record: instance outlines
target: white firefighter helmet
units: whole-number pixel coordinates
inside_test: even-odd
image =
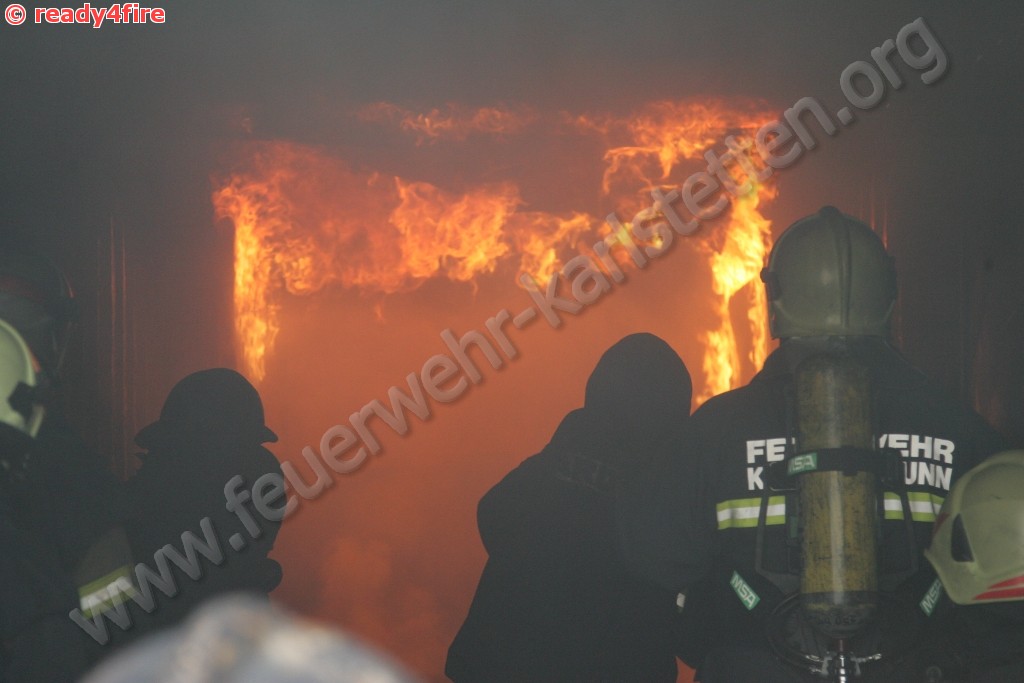
[[[38,366],[27,344],[12,326],[0,319],[0,408],[0,457],[6,470],[21,458],[27,449],[26,445],[38,432],[44,416],[44,409],[36,397]]]
[[[961,605],[1024,600],[1024,450],[1010,450],[993,455],[969,471],[955,483],[943,505],[935,526],[931,543],[925,554],[937,572],[947,593],[954,602]]]

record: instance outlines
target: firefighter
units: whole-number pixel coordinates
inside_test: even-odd
[[[113,584],[131,572],[132,558],[123,526],[125,512],[123,487],[110,470],[109,463],[85,443],[70,424],[62,409],[63,364],[77,313],[77,302],[68,277],[47,258],[22,246],[6,244],[0,251],[0,317],[17,329],[38,362],[40,381],[50,393],[46,418],[34,440],[34,454],[26,470],[21,490],[33,492],[25,497],[23,514],[32,534],[44,539],[55,548],[62,570],[71,577],[78,589],[81,607],[88,613],[108,607]],[[101,658],[107,651],[94,645],[91,657]]]
[[[51,538],[37,532],[31,513],[30,501],[37,492],[26,484],[33,457],[37,454],[35,440],[46,413],[43,378],[35,371],[38,365],[24,341],[12,326],[0,320],[0,484],[0,657],[0,680],[12,682],[57,683],[76,679],[88,668],[89,658],[83,642],[67,615],[78,603],[74,583],[60,562],[58,550]]]
[[[152,568],[160,565],[157,556],[168,543],[180,553],[184,547],[183,534],[188,534],[204,545],[218,544],[225,557],[217,566],[204,565],[200,580],[191,580],[184,571],[175,575],[178,594],[160,601],[153,613],[141,619],[142,625],[135,633],[167,626],[183,619],[198,603],[220,593],[242,590],[265,597],[281,580],[281,566],[269,557],[283,518],[272,513],[269,518],[252,502],[254,486],[264,492],[283,485],[282,469],[276,457],[262,444],[277,441],[277,435],[266,426],[262,401],[256,389],[242,375],[228,368],[212,368],[193,373],[180,380],[168,394],[158,420],[139,431],[135,441],[148,452],[140,455],[143,464],[128,484],[129,505],[128,532],[135,557]],[[275,511],[279,503],[271,497]]]
[[[445,674],[456,683],[655,683],[676,681],[676,665],[672,647],[673,595],[629,577],[616,552],[613,505],[622,488],[641,471],[661,442],[672,437],[689,412],[691,389],[689,374],[677,354],[662,340],[650,334],[633,334],[621,340],[604,353],[587,382],[583,408],[568,413],[545,448],[509,473],[483,497],[478,506],[479,531],[489,556],[466,619],[449,650]]]
[[[908,681],[987,683],[1014,683],[1024,680],[1024,450],[1010,450],[990,457],[958,480],[943,504],[926,557],[938,573],[944,591],[935,591],[939,625],[906,676]]]
[[[894,663],[919,640],[929,618],[926,597],[935,577],[921,555],[941,504],[953,482],[988,455],[1003,448],[1003,441],[980,417],[951,400],[909,364],[888,342],[890,320],[897,294],[895,269],[882,243],[869,226],[828,206],[790,226],[774,245],[762,277],[767,289],[770,330],[780,344],[748,385],[710,399],[688,421],[676,453],[668,453],[621,499],[618,518],[624,555],[638,574],[680,594],[683,638],[678,651],[704,683],[729,683],[820,680],[842,666],[846,676],[867,681],[885,680]],[[859,460],[843,462],[839,452],[830,469],[866,473],[876,482],[876,508],[861,506],[876,531],[877,559],[864,563],[875,574],[877,610],[862,631],[835,639],[810,621],[802,609],[804,574],[820,560],[803,551],[804,536],[815,520],[801,515],[801,492],[789,473],[807,460],[794,460],[800,426],[799,406],[814,408],[814,401],[801,400],[794,374],[819,358],[836,358],[864,369],[869,417],[869,452],[859,445]]]

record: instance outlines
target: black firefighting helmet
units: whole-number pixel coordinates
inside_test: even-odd
[[[143,428],[135,437],[136,443],[146,450],[182,442],[210,442],[252,444],[278,441],[277,435],[266,426],[262,401],[256,389],[239,372],[226,368],[213,368],[192,373],[177,383],[169,393],[157,421]]]
[[[43,369],[52,376],[58,375],[63,361],[72,325],[77,316],[77,304],[71,284],[63,272],[48,259],[39,254],[22,248],[3,245],[0,249],[0,317],[15,327],[28,344]]]
[[[895,272],[892,261],[881,241],[870,227],[830,206],[826,206],[817,213],[793,223],[776,241],[761,276],[766,285],[769,304],[769,324],[773,338],[828,336],[888,336],[890,319],[897,293]]]

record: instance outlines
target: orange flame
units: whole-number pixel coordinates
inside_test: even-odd
[[[696,393],[695,401],[698,405],[713,396],[738,386],[746,379],[740,376],[741,361],[737,336],[732,320],[730,305],[735,295],[749,285],[753,301],[746,312],[750,335],[750,349],[748,357],[751,367],[760,368],[767,356],[769,348],[766,293],[757,280],[767,255],[771,238],[771,223],[757,211],[762,199],[773,199],[776,193],[775,186],[755,185],[756,189],[733,200],[728,224],[723,228],[724,242],[718,250],[708,247],[712,277],[712,290],[718,296],[715,305],[720,327],[702,334],[705,350],[702,364],[705,380],[704,388]]]
[[[629,119],[600,118],[581,116],[567,119],[579,130],[624,142],[607,149],[604,155],[606,165],[602,181],[602,192],[607,195],[614,189],[637,184],[646,187],[666,184],[684,161],[700,159],[706,150],[721,146],[727,136],[752,137],[761,126],[772,120],[771,116],[728,106],[720,100],[711,99],[697,102],[654,102]],[[771,223],[758,212],[759,202],[775,198],[775,186],[756,183],[754,179],[733,177],[740,186],[751,180],[751,192],[733,199],[726,224],[715,230],[723,244],[717,249],[704,242],[703,247],[709,254],[715,310],[720,322],[717,328],[701,335],[705,350],[702,363],[705,382],[694,398],[698,405],[712,396],[738,386],[748,378],[742,376],[739,343],[730,312],[730,304],[737,293],[756,280],[764,262],[771,236]],[[768,353],[767,305],[763,288],[751,287],[752,301],[747,315],[750,339],[749,361],[754,369],[761,366]],[[756,169],[756,160],[747,152],[750,165]]]
[[[501,258],[517,254],[520,268],[543,282],[560,267],[561,257],[596,221],[578,212],[566,218],[541,212],[516,212],[521,202],[517,187],[509,183],[474,188],[462,194],[449,193],[429,183],[373,174],[359,176],[341,162],[315,149],[289,143],[261,143],[251,148],[246,170],[229,176],[212,195],[217,218],[230,218],[235,226],[235,324],[245,368],[256,382],[266,375],[265,361],[279,332],[277,294],[282,290],[292,294],[310,294],[334,283],[366,292],[389,293],[413,290],[431,277],[441,277],[458,282],[472,282],[477,275],[494,272]]]
[[[600,188],[594,188],[594,206],[558,214],[525,209],[518,184],[508,181],[451,192],[430,183],[374,173],[355,173],[343,162],[318,149],[285,142],[254,143],[242,149],[239,170],[219,181],[212,198],[217,216],[230,218],[235,226],[235,325],[245,368],[255,381],[263,379],[277,333],[280,293],[308,294],[332,285],[385,294],[412,290],[435,277],[474,284],[479,275],[494,273],[506,261],[545,284],[589,236],[590,245],[605,226],[596,217],[602,198],[614,194],[617,209],[632,212],[649,203],[648,190],[681,183],[686,171],[703,169],[702,153],[730,135],[750,135],[771,118],[767,114],[713,100],[694,102],[654,102],[626,117],[562,114],[562,119],[576,135],[597,136],[603,147],[604,168]],[[774,189],[757,184],[755,191],[733,201],[727,224],[714,229],[722,247],[707,247],[720,326],[704,335],[706,384],[697,401],[737,385],[742,380],[739,344],[729,313],[729,301],[760,272],[770,235],[770,224],[758,211],[759,202],[774,197]],[[540,117],[531,109],[469,108],[453,105],[421,115],[384,102],[362,109],[362,120],[390,121],[418,136],[417,140],[466,139],[471,133],[520,134]],[[760,287],[756,290],[749,316],[752,364],[759,367],[767,352],[766,310]]]
[[[575,212],[566,218],[542,212],[523,212],[516,215],[510,225],[515,250],[521,254],[519,273],[529,273],[538,283],[546,284],[561,267],[563,262],[562,256],[565,245],[577,246],[585,236],[597,232],[597,222],[594,217],[584,213]]]
[[[479,273],[493,273],[498,258],[509,252],[509,245],[504,241],[502,229],[519,202],[517,190],[509,184],[490,189],[478,189],[456,198],[425,182],[406,182],[396,179],[401,204],[390,215],[388,221],[397,230],[400,237],[401,266],[405,267],[414,281],[422,281],[440,272],[453,281],[470,281]]]
[[[738,133],[751,136],[773,117],[761,112],[746,111],[750,107],[738,108],[715,98],[697,101],[662,101],[650,103],[629,117],[596,117],[584,115],[566,118],[570,125],[581,131],[598,135],[607,140],[616,142],[603,154],[606,165],[602,181],[602,193],[607,194],[638,185],[648,188],[671,179],[675,170],[686,160],[700,159],[704,151],[720,144],[727,135]]]
[[[263,239],[262,230],[264,224],[260,221],[258,203],[244,201],[226,188],[220,195],[220,203],[217,208],[219,215],[229,215],[233,218],[235,227],[234,252],[235,269],[234,278],[234,288],[235,326],[243,356],[242,361],[255,381],[261,380],[265,374],[264,359],[269,348],[273,347],[279,328],[277,321],[277,306],[268,295],[270,279],[275,260],[272,253],[262,248]]]

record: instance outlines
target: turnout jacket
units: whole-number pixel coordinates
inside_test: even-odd
[[[265,596],[281,581],[281,566],[269,557],[282,522],[268,519],[252,508],[247,521],[227,507],[225,488],[237,476],[242,477],[236,489],[251,491],[256,481],[266,474],[281,475],[281,467],[274,454],[259,444],[218,441],[213,438],[182,439],[180,443],[160,444],[141,456],[142,466],[127,485],[130,513],[127,520],[128,537],[138,561],[159,572],[161,556],[169,559],[164,548],[168,545],[183,556],[187,553],[184,537],[190,535],[202,544],[214,543],[220,549],[222,561],[215,563],[199,560],[204,571],[200,580],[190,579],[184,571],[174,570],[176,593],[172,599],[154,591],[158,607],[146,615],[132,602],[127,603],[136,624],[125,639],[133,639],[147,632],[180,622],[201,602],[226,593],[241,591]],[[236,536],[245,542],[237,551],[231,539]],[[203,529],[203,519],[214,533],[211,539]]]
[[[677,675],[673,646],[674,594],[631,576],[618,552],[614,503],[623,486],[647,465],[656,446],[672,436],[689,411],[691,388],[688,372],[676,353],[661,339],[644,333],[627,336],[606,351],[588,380],[584,408],[568,413],[543,451],[527,459],[486,493],[478,505],[478,526],[488,557],[466,618],[448,652],[445,674],[456,683],[674,683]]]
[[[489,555],[467,617],[449,650],[445,674],[456,683],[620,683],[670,683],[677,680],[672,638],[673,596],[629,575],[616,552],[612,496],[602,490],[599,470],[590,483],[572,480],[573,455],[593,456],[593,451],[604,447],[602,429],[576,410],[564,420],[549,445],[503,478],[478,504],[478,521],[481,537]]]
[[[689,419],[678,442],[660,456],[660,461],[620,499],[619,522],[624,555],[636,573],[670,589],[687,593],[682,614],[684,637],[678,654],[693,667],[701,665],[710,647],[766,647],[772,612],[799,587],[799,536],[786,512],[793,514],[797,496],[768,491],[768,465],[783,460],[793,432],[791,363],[783,346],[772,354],[749,385],[712,398]],[[874,339],[849,350],[869,367],[875,407],[878,446],[897,450],[906,496],[902,501],[896,487],[885,487],[881,538],[879,543],[880,583],[886,605],[882,637],[891,643],[916,634],[938,595],[933,571],[920,554],[929,541],[932,525],[952,482],[985,457],[1005,447],[1001,439],[980,417],[949,399],[886,343]]]

